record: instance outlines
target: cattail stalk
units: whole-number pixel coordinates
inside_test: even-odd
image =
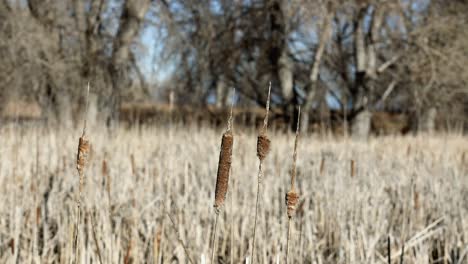
[[[261,186],[263,175],[263,162],[269,152],[270,148],[270,144],[271,142],[267,135],[268,121],[269,109],[270,105],[271,87],[271,81],[269,85],[268,95],[266,105],[266,113],[263,126],[257,138],[257,156],[259,160],[258,178],[257,185],[256,201],[253,234],[252,242],[251,263],[255,263],[254,260],[255,253],[256,231],[258,215],[258,210],[260,201],[259,199],[261,191]]]
[[[286,195],[285,200],[287,208],[288,222],[287,240],[286,251],[286,259],[285,263],[288,264],[288,259],[290,248],[290,240],[292,223],[292,219],[295,213],[296,208],[298,203],[299,197],[295,189],[295,184],[297,161],[297,149],[299,137],[300,117],[300,106],[298,112],[298,117],[296,129],[296,134],[294,148],[293,157],[293,161],[291,173],[291,186],[290,190]]]
[[[79,241],[79,229],[81,218],[82,210],[81,206],[82,198],[82,194],[85,182],[85,169],[90,149],[90,143],[86,136],[87,120],[87,114],[89,105],[89,92],[90,88],[88,83],[87,89],[86,104],[85,116],[84,121],[82,135],[79,139],[77,154],[77,162],[76,167],[78,172],[79,178],[79,185],[77,201],[77,219],[75,227],[75,239],[74,243],[75,251],[75,263],[78,263],[79,247],[78,243]]]
[[[224,204],[228,188],[229,182],[229,176],[231,169],[232,157],[232,153],[234,138],[232,131],[233,110],[234,98],[232,102],[229,119],[228,120],[228,127],[224,134],[223,132],[222,139],[219,159],[218,166],[217,177],[215,191],[215,200],[214,204],[215,210],[216,215],[212,242],[212,246],[211,263],[214,263],[216,247],[217,234],[218,220],[221,209]]]

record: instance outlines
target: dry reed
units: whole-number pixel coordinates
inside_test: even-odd
[[[216,249],[217,229],[219,214],[221,209],[224,204],[228,188],[229,182],[229,176],[231,168],[232,158],[232,153],[234,138],[232,131],[233,107],[233,103],[231,106],[230,115],[228,119],[228,128],[222,136],[221,146],[218,165],[217,177],[215,191],[215,201],[214,205],[216,214],[214,230],[213,234],[213,238],[211,259],[211,263],[214,263],[215,253]]]
[[[79,175],[79,190],[77,200],[77,216],[75,228],[75,237],[74,241],[75,255],[75,263],[81,262],[78,260],[79,250],[79,228],[81,220],[82,210],[81,201],[82,203],[82,195],[84,187],[85,181],[85,168],[88,161],[88,157],[90,149],[90,143],[86,136],[87,115],[89,99],[89,82],[87,88],[86,104],[86,108],[85,112],[83,129],[82,134],[79,140],[77,155],[76,167]]]
[[[290,248],[290,243],[292,220],[296,210],[299,198],[299,196],[295,188],[296,169],[297,165],[297,150],[299,137],[300,121],[300,109],[299,107],[298,114],[299,112],[297,121],[295,141],[294,145],[293,158],[293,162],[291,172],[291,180],[290,191],[286,195],[285,200],[287,208],[288,224],[287,239],[286,254],[286,258],[285,262],[288,263],[288,259]]]
[[[255,248],[256,234],[257,221],[258,217],[259,199],[261,191],[261,185],[263,174],[263,162],[270,150],[270,146],[271,142],[267,135],[268,121],[269,109],[270,105],[271,87],[271,81],[269,84],[267,101],[266,104],[266,112],[264,120],[263,126],[257,138],[257,156],[259,159],[259,165],[257,183],[256,201],[255,210],[255,214],[253,232],[252,243],[251,262],[254,263]]]

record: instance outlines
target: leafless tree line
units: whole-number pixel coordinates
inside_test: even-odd
[[[91,81],[95,87],[97,108],[106,109],[108,121],[113,119],[122,100],[133,100],[147,97],[156,89],[164,89],[176,94],[177,103],[194,105],[215,104],[222,108],[227,104],[231,87],[237,88],[237,105],[265,105],[267,84],[272,83],[273,107],[282,108],[293,121],[296,105],[302,105],[304,125],[314,112],[324,124],[329,121],[331,107],[343,111],[343,120],[361,120],[351,127],[356,131],[368,131],[370,111],[387,110],[414,113],[418,118],[417,127],[430,130],[435,115],[441,115],[454,124],[466,123],[468,114],[468,72],[463,68],[468,61],[467,0],[444,1],[440,0],[358,0],[352,1],[330,0],[257,0],[253,1],[227,0],[165,0],[151,1],[109,0],[19,1],[1,0],[0,5],[0,51],[3,61],[0,65],[0,100],[13,96],[31,97],[59,115],[72,112],[70,102],[80,98],[86,82]],[[138,49],[143,49],[138,37],[143,27],[152,27],[161,34],[157,44],[161,51],[159,59],[174,69],[164,85],[150,83],[137,64]]]
[[[1,0],[0,5],[0,51],[2,58],[0,73],[1,101],[13,98],[29,101],[37,101],[61,122],[72,120],[73,106],[80,103],[71,104],[84,96],[84,88],[87,82],[92,83],[95,96],[91,100],[108,115],[103,118],[110,120],[122,98],[130,98],[136,94],[144,95],[148,93],[147,83],[136,63],[136,59],[131,47],[139,31],[150,4],[149,0],[126,1],[122,3],[116,1],[98,0],[94,1],[74,0],[59,1],[49,0],[39,0],[17,1]]]
[[[369,111],[379,109],[417,113],[419,128],[431,127],[422,120],[434,120],[434,111],[449,113],[452,119],[466,122],[467,100],[467,74],[463,67],[468,58],[466,53],[468,36],[463,30],[468,24],[464,14],[468,9],[468,3],[464,1],[291,1],[284,0],[243,1],[173,1],[163,4],[161,10],[168,32],[169,48],[166,52],[175,56],[180,66],[171,84],[184,93],[190,88],[191,98],[181,98],[203,103],[212,95],[220,106],[226,103],[227,87],[235,87],[241,94],[241,102],[252,102],[263,105],[265,101],[265,90],[271,80],[273,87],[273,100],[276,107],[289,108],[295,105],[302,105],[304,112],[302,124],[308,124],[309,113],[316,111],[325,123],[331,106],[342,109],[344,118],[358,120],[355,130],[369,131]]]

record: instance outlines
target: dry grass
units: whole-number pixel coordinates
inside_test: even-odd
[[[357,142],[302,135],[298,153],[296,185],[301,195],[294,219],[291,238],[295,246],[291,248],[289,262],[294,263],[387,263],[387,240],[390,235],[392,258],[397,263],[405,241],[404,263],[430,263],[430,259],[452,259],[464,257],[468,243],[468,163],[462,159],[468,145],[468,138],[450,135],[407,137],[387,137],[372,139],[368,142]],[[204,128],[175,127],[132,130],[117,129],[112,131],[96,128],[89,129],[88,138],[92,139],[93,146],[86,172],[86,184],[83,190],[82,238],[79,242],[81,261],[99,263],[98,250],[104,263],[122,263],[130,247],[133,263],[169,263],[175,259],[187,264],[186,254],[179,240],[184,242],[196,263],[212,252],[208,240],[212,237],[214,189],[218,159],[220,131]],[[24,129],[1,127],[0,133],[0,263],[68,263],[73,259],[72,234],[77,212],[74,195],[77,191],[76,160],[76,141],[80,132],[49,128]],[[230,188],[219,221],[218,259],[238,264],[250,254],[249,241],[252,236],[256,179],[253,175],[258,165],[256,157],[256,132],[237,130]],[[259,214],[256,261],[262,263],[284,259],[288,218],[285,212],[284,197],[290,187],[289,172],[294,134],[280,134],[270,131],[269,136],[274,142],[264,166],[267,175]],[[357,168],[354,178],[349,175],[350,160],[355,160]],[[130,153],[134,154],[134,177],[129,159]],[[173,217],[169,222],[166,211]],[[107,167],[103,171],[103,159]]]

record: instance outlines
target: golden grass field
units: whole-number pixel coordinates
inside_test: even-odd
[[[400,263],[402,246],[404,263],[468,263],[468,138],[456,135],[378,137],[364,141],[302,134],[299,142],[297,164],[297,188],[300,199],[291,234],[289,263],[388,263],[388,237],[390,241],[392,263]],[[194,263],[210,263],[211,239],[215,216],[213,207],[217,169],[222,131],[208,128],[182,127],[175,125],[155,128],[121,129],[88,128],[87,136],[92,145],[85,174],[82,206],[83,210],[78,247],[78,263],[189,263],[188,254]],[[81,130],[75,130],[40,127],[23,128],[14,126],[3,126],[0,133],[0,263],[72,263],[75,258],[73,230],[77,216],[76,200],[79,179],[76,167],[76,153]],[[258,160],[256,156],[257,130],[235,128],[231,178],[226,201],[219,218],[216,263],[243,263],[250,257],[257,182]],[[256,263],[284,263],[288,221],[284,196],[289,189],[294,139],[294,134],[270,132],[271,152],[264,162],[256,241]]]

